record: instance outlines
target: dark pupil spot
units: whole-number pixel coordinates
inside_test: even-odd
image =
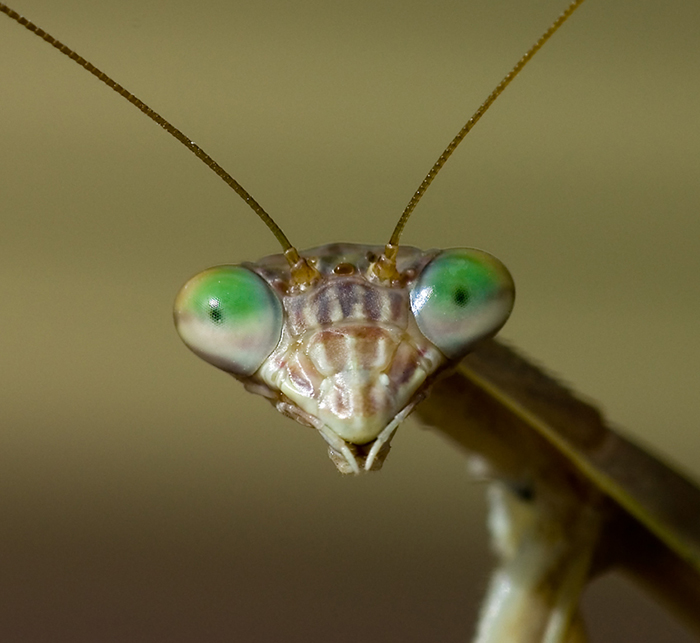
[[[218,324],[222,323],[223,319],[223,315],[218,305],[210,305],[209,310],[209,317],[213,322]]]
[[[464,307],[468,303],[469,299],[469,294],[466,288],[461,287],[457,287],[453,292],[453,302],[459,307]]]
[[[524,502],[532,502],[535,498],[536,493],[533,485],[528,483],[520,482],[515,482],[510,485],[511,489],[518,499]]]

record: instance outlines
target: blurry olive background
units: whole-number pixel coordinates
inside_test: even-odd
[[[468,480],[462,455],[410,420],[398,433],[383,472],[353,480],[337,475],[318,435],[283,418],[229,377],[198,360],[181,344],[171,324],[171,301],[185,279],[211,265],[249,260],[278,251],[275,240],[235,194],[154,124],[51,48],[3,17],[0,21],[0,290],[1,304],[0,563],[0,638],[4,641],[465,641],[470,635],[491,560],[485,535],[483,489]],[[700,4],[687,1],[590,1],[550,42],[477,127],[432,187],[407,227],[403,242],[424,247],[471,245],[490,250],[510,266],[519,288],[516,310],[503,335],[603,407],[614,422],[700,480],[698,313],[700,309],[700,98],[698,79]],[[194,138],[262,202],[299,248],[337,241],[384,243],[405,203],[443,147],[516,60],[564,7],[566,2],[400,1],[114,2],[15,0],[14,7],[90,59]],[[635,589],[614,577],[593,585],[584,602],[593,641],[685,641],[688,636]]]

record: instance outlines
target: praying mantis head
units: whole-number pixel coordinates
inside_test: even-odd
[[[583,1],[575,0],[500,82],[439,157],[409,201],[384,249],[365,246],[328,246],[300,254],[257,202],[207,155],[177,131],[173,133],[219,175],[250,205],[279,241],[284,253],[251,265],[214,267],[186,283],[175,301],[175,323],[184,342],[203,359],[243,380],[250,390],[264,395],[283,413],[319,431],[328,443],[331,457],[341,472],[352,473],[380,468],[397,426],[424,396],[435,377],[456,363],[481,340],[493,336],[506,322],[514,303],[514,284],[509,272],[499,260],[480,250],[468,249],[423,252],[398,246],[401,233],[415,207],[454,150],[522,68]]]

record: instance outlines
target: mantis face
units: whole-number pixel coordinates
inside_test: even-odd
[[[341,472],[350,473],[381,468],[395,430],[424,395],[437,374],[457,362],[481,340],[495,334],[508,319],[514,300],[514,282],[504,265],[494,257],[475,248],[423,252],[415,248],[401,246],[396,261],[397,274],[392,280],[382,280],[374,273],[382,247],[350,244],[333,244],[301,253],[317,273],[310,284],[296,286],[284,255],[273,255],[256,263],[212,268],[194,277],[182,288],[175,302],[175,324],[184,342],[200,357],[243,381],[247,389],[267,397],[281,413],[318,430],[328,443],[330,456]]]

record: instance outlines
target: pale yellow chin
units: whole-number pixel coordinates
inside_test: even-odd
[[[340,418],[331,412],[324,409],[319,409],[318,416],[330,430],[342,439],[351,444],[359,445],[363,445],[375,440],[386,426],[393,418],[395,414],[392,408],[392,412],[378,413],[368,417],[362,417]]]
[[[324,379],[315,398],[298,395],[293,389],[289,388],[283,391],[288,398],[306,412],[319,420],[338,437],[350,444],[363,445],[375,440],[400,411],[405,407],[425,380],[426,374],[424,369],[417,367],[408,381],[399,387],[393,386],[386,375],[378,375],[370,370],[352,370],[339,373]]]
[[[379,435],[387,424],[391,421],[392,417],[370,418],[353,422],[344,422],[328,413],[321,413],[321,418],[329,429],[342,439],[351,444],[358,445],[365,445],[375,440]]]

